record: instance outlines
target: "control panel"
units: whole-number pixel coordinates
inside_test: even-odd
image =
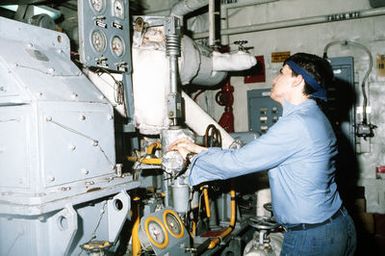
[[[256,132],[261,134],[266,133],[269,128],[275,123],[276,123],[282,114],[282,107],[277,103],[270,98],[270,89],[255,89],[247,92],[248,104],[249,131]]]

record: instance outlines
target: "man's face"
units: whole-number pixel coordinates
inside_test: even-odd
[[[272,84],[271,95],[270,97],[274,100],[282,104],[284,101],[284,99],[289,99],[287,98],[291,95],[293,88],[293,84],[295,83],[296,77],[292,75],[292,71],[288,65],[284,65],[280,70],[280,71],[274,79],[273,78]]]

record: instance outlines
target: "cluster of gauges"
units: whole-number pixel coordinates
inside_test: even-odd
[[[177,241],[189,236],[186,233],[185,228],[182,221],[176,212],[171,209],[165,209],[161,211],[151,214],[142,218],[141,223],[141,230],[142,234],[140,235],[142,244],[147,248],[152,247],[155,251],[164,249],[169,246],[177,244]]]
[[[91,34],[91,44],[96,52],[101,53],[105,51],[108,44],[106,35],[102,29],[95,29]],[[110,45],[111,50],[117,57],[121,57],[124,53],[125,49],[125,45],[123,39],[119,36],[116,35],[111,38]],[[125,6],[123,0],[112,0],[111,16],[123,20],[125,17],[125,11],[126,13]],[[107,4],[106,1],[108,0],[90,0],[90,4],[92,8],[96,15],[100,15],[106,11]],[[99,27],[103,27],[107,26],[103,23],[102,17],[99,23]]]
[[[129,0],[78,0],[79,38],[79,50],[81,62],[87,66],[97,66],[121,72],[126,72],[129,68],[130,52],[129,35],[130,31],[129,12]]]
[[[102,30],[97,29],[92,32],[91,37],[91,42],[94,49],[96,51],[100,53],[104,52],[107,46],[107,38],[105,34]],[[113,36],[110,45],[112,51],[117,57],[121,57],[123,54],[125,50],[124,45],[125,45],[122,39],[118,36]]]

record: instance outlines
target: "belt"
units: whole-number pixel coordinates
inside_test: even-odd
[[[345,208],[343,207],[340,208],[340,209],[329,218],[326,220],[320,223],[313,223],[309,224],[305,223],[297,224],[291,226],[291,225],[286,226],[285,224],[284,228],[288,231],[294,231],[305,230],[314,228],[330,223],[335,219],[342,215]]]

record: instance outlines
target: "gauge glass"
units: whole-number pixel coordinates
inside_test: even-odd
[[[90,0],[92,8],[97,12],[101,12],[105,7],[105,0]]]
[[[170,213],[167,213],[166,216],[166,225],[172,235],[177,236],[179,236],[182,232],[182,227],[177,217]]]
[[[116,18],[124,19],[124,12],[125,12],[124,8],[124,4],[122,0],[115,0],[113,3],[113,16],[118,17]]]
[[[159,244],[163,244],[165,240],[165,233],[164,233],[162,228],[157,222],[153,221],[150,221],[148,225],[148,230],[151,237],[155,242]]]
[[[98,30],[97,30],[93,32],[92,33],[91,37],[92,45],[97,52],[103,52],[105,49],[107,42],[107,41],[106,37],[102,31]]]
[[[116,56],[121,57],[123,55],[124,51],[124,44],[121,38],[117,36],[114,36],[111,42],[111,47],[113,52]]]

